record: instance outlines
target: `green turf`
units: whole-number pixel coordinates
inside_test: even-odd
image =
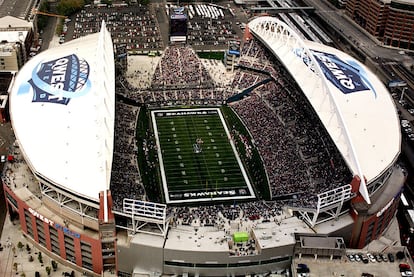
[[[208,59],[223,60],[224,58],[224,52],[197,52],[198,56],[203,59]]]
[[[170,195],[188,192],[205,192],[216,191],[224,189],[247,189],[247,185],[222,123],[218,114],[194,115],[179,115],[167,116],[165,112],[162,116],[155,116],[156,124],[158,129],[159,141],[168,189]],[[195,145],[198,138],[204,142],[200,144],[202,149],[201,153],[195,153]]]

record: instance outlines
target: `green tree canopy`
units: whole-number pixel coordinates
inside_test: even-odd
[[[69,16],[78,11],[82,9],[84,9],[83,8],[85,4],[84,0],[61,0],[57,6],[56,8],[58,13],[64,15]]]

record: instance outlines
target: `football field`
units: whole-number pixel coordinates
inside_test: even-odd
[[[238,156],[219,108],[205,108],[200,109],[160,110],[152,111],[151,115],[155,134],[163,188],[167,203],[195,202],[202,201],[239,199],[254,198],[254,193],[247,175]]]

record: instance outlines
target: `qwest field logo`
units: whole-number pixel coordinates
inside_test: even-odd
[[[310,50],[312,54],[318,63],[326,79],[328,80],[344,94],[352,93],[362,91],[372,91],[376,98],[376,91],[370,82],[366,72],[355,60],[342,60],[334,54],[312,50]],[[314,67],[311,62],[311,60],[303,51],[303,49],[298,48],[294,50],[295,55],[302,58],[303,62],[314,72]]]
[[[33,91],[33,97],[32,102],[41,102],[61,104],[67,105],[72,98],[83,96],[90,91],[91,85],[88,78],[89,74],[89,64],[83,59],[79,58],[74,54],[57,59],[40,63],[34,69],[30,80],[20,86],[17,94],[20,95]]]

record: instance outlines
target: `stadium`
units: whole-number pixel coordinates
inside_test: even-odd
[[[43,52],[32,58],[16,76],[10,96],[10,114],[16,141],[4,170],[2,179],[10,218],[19,222],[24,236],[41,250],[60,262],[92,276],[239,276],[285,272],[297,256],[316,254],[299,243],[305,237],[331,237],[337,242],[337,246],[317,253],[337,258],[343,256],[345,248],[361,248],[382,235],[395,215],[406,175],[398,163],[401,141],[399,121],[392,98],[383,84],[368,68],[350,56],[334,48],[305,40],[286,24],[272,17],[259,17],[249,21],[232,82],[224,84],[217,83],[189,45],[173,43],[165,49],[150,75],[151,81],[142,88],[133,87],[129,78],[115,75],[114,50],[110,34],[103,23],[100,32],[73,40]]]

